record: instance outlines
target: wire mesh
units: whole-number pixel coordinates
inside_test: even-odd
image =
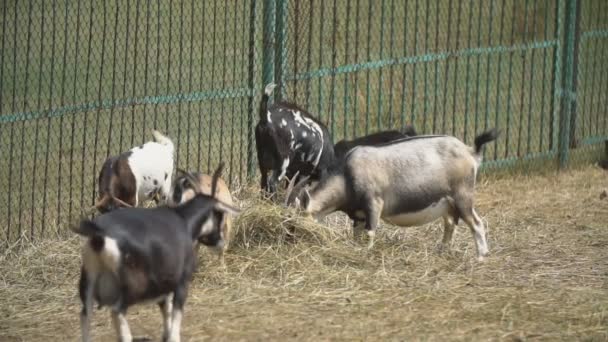
[[[255,157],[252,132],[260,93],[267,81],[279,83],[275,97],[288,99],[308,109],[328,125],[335,141],[412,123],[420,133],[451,134],[470,144],[476,134],[492,126],[502,129],[502,137],[485,151],[487,169],[505,169],[520,165],[528,171],[531,163],[554,169],[560,160],[574,166],[598,159],[608,135],[606,92],[608,84],[608,2],[600,0],[496,0],[488,1],[442,0],[434,1],[412,0],[255,0],[232,2],[213,0],[99,0],[14,0],[1,2],[0,75],[0,184],[0,232],[5,243],[25,237],[34,238],[62,231],[80,211],[94,203],[97,176],[104,159],[150,140],[153,127],[172,137],[177,147],[176,162],[180,167],[207,172],[223,159],[229,166],[225,175],[233,186],[244,184],[255,172]]]
[[[260,55],[256,19],[261,9],[254,1],[245,4],[220,1],[179,1],[141,0],[111,1],[66,0],[42,1],[2,1],[0,123],[1,155],[0,184],[5,190],[0,197],[0,230],[3,240],[10,242],[22,237],[35,238],[65,229],[82,210],[91,206],[95,199],[97,175],[104,160],[152,139],[151,130],[157,129],[169,136],[176,145],[176,164],[183,168],[208,172],[222,160],[228,164],[224,176],[234,186],[245,182],[250,144],[251,134],[251,115],[259,94],[255,58]]]

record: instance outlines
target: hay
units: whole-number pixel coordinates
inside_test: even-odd
[[[316,244],[330,244],[342,235],[337,230],[317,223],[313,219],[300,216],[294,209],[288,209],[254,197],[240,203],[240,206],[247,209],[235,219],[235,227],[232,237],[231,243],[237,246],[249,248],[254,245],[267,244],[274,244],[281,245],[285,243],[304,242]]]
[[[203,249],[200,256],[201,263],[188,298],[182,330],[184,340],[431,340],[608,340],[608,202],[599,199],[598,191],[608,185],[607,173],[595,168],[555,175],[482,180],[478,192],[478,212],[488,224],[491,255],[485,263],[476,263],[474,242],[467,228],[461,226],[456,230],[452,250],[443,254],[436,251],[442,234],[440,222],[417,228],[399,229],[385,225],[380,228],[375,249],[368,251],[364,242],[352,242],[344,215],[334,215],[328,219],[329,227],[298,216],[295,212],[270,205],[243,191],[240,206],[247,209],[235,222],[233,242],[226,258],[227,269],[221,268],[214,257]],[[0,257],[0,341],[75,340],[79,336],[78,321],[79,304],[76,289],[79,267],[79,238],[72,237],[62,240],[48,240],[5,251]],[[135,336],[148,336],[158,340],[162,326],[157,308],[153,306],[137,306],[130,310],[128,318]],[[96,311],[93,334],[98,341],[114,340],[108,311]]]

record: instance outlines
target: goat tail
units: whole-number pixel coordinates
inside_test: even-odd
[[[499,131],[495,128],[486,131],[475,137],[474,142],[475,148],[475,152],[476,154],[480,154],[483,148],[483,145],[497,139],[499,135]]]
[[[409,137],[412,137],[418,135],[413,125],[409,124],[411,125],[407,125],[402,129],[401,133]]]
[[[267,107],[269,99],[273,92],[275,87],[277,86],[276,84],[271,82],[272,83],[267,84],[262,95],[262,98],[260,104],[260,109],[259,114],[260,120],[266,120],[266,115]]]
[[[156,142],[162,145],[168,146],[172,148],[173,150],[174,146],[172,140],[158,131],[156,130],[155,129],[152,133],[154,138]]]
[[[71,230],[77,234],[90,238],[89,242],[93,250],[98,253],[104,248],[105,242],[105,238],[102,231],[99,226],[90,220],[84,218],[78,226],[72,226]]]

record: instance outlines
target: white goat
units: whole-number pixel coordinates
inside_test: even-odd
[[[132,149],[117,156],[109,157],[103,165],[99,175],[99,196],[95,207],[102,213],[121,207],[137,206],[147,200],[159,197],[162,202],[166,202],[170,195],[174,158],[174,144],[170,139],[155,130],[153,134],[155,141],[151,141]]]

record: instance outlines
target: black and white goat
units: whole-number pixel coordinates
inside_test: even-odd
[[[103,214],[92,220],[83,220],[79,226],[71,228],[78,234],[87,238],[82,247],[82,263],[79,291],[83,307],[81,313],[81,327],[83,341],[90,341],[90,323],[94,301],[101,306],[108,306],[111,310],[114,327],[121,341],[131,341],[132,337],[125,315],[129,306],[147,301],[153,301],[159,304],[164,324],[163,341],[179,341],[183,307],[187,296],[188,288],[196,268],[196,246],[198,242],[209,246],[222,247],[220,224],[226,214],[236,215],[239,210],[214,197],[222,165],[220,165],[213,176],[212,196],[199,193],[190,200],[174,208],[165,206],[153,208],[128,208]],[[188,177],[194,189],[199,189],[196,178]],[[168,299],[172,294],[172,302]]]
[[[291,178],[297,171],[302,177],[307,176],[314,180],[321,179],[333,162],[334,156],[332,139],[326,126],[300,107],[286,102],[278,102],[268,107],[269,97],[276,85],[271,83],[266,86],[261,101],[259,113],[259,121],[256,126],[255,131],[256,144],[258,160],[261,173],[261,188],[272,194],[276,192],[277,184],[286,177]],[[268,172],[272,173],[268,179]]]
[[[170,139],[155,130],[153,136],[155,140],[134,148],[117,156],[110,157],[104,162],[98,178],[98,199],[95,206],[102,214],[120,207],[135,207],[147,200],[159,197],[162,202],[166,201],[170,196],[174,156],[174,144]]]
[[[442,217],[444,221],[443,247],[449,247],[455,225],[461,217],[470,228],[475,238],[478,257],[480,261],[489,253],[484,225],[474,209],[474,195],[477,171],[482,160],[482,149],[483,145],[496,139],[498,134],[496,130],[488,130],[475,138],[475,147],[469,147],[457,138],[449,136],[418,136],[395,141],[387,144],[375,146],[359,146],[350,151],[341,166],[319,182],[310,192],[303,188],[305,179],[301,181],[295,186],[292,180],[289,185],[286,203],[299,205],[308,214],[319,218],[338,210],[346,213],[353,221],[353,232],[356,237],[364,226],[369,237],[369,247],[373,246],[373,240],[380,218],[395,225],[402,226],[412,226],[425,224]]]
[[[415,136],[418,135],[412,125],[406,125],[402,131],[392,130],[381,131],[369,134],[365,136],[358,137],[351,140],[347,140],[345,139],[341,140],[334,145],[334,154],[336,159],[340,160],[352,149],[357,146],[370,146],[382,144],[404,138]]]

